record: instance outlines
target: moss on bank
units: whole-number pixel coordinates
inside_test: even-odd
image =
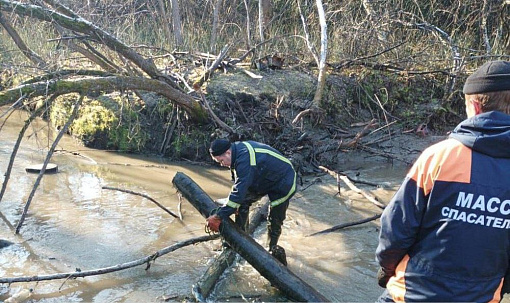
[[[93,148],[124,151],[135,152],[144,152],[148,135],[146,131],[142,129],[139,120],[138,108],[128,103],[119,96],[100,96],[96,98],[90,97],[85,98],[78,115],[69,128],[69,133],[83,142],[85,146]],[[58,97],[53,104],[50,113],[50,119],[53,125],[58,129],[65,124],[72,110],[72,106],[77,100],[78,96],[74,94]]]

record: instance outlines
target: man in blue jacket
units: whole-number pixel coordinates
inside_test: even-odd
[[[510,61],[491,61],[483,65],[467,78],[463,90],[468,118],[459,124],[447,139],[428,148],[422,153],[407,175],[402,185],[382,214],[379,242],[376,252],[376,259],[380,267],[378,274],[378,284],[386,289],[377,302],[499,302],[508,282],[505,278],[509,269],[510,251]]]
[[[270,209],[268,219],[268,230],[269,250],[279,261],[286,265],[285,251],[277,244],[282,231],[282,226],[285,219],[290,198],[294,195],[296,188],[296,173],[290,161],[275,149],[268,145],[259,142],[251,141],[230,142],[224,139],[217,139],[212,142],[209,152],[212,158],[223,166],[230,167],[234,180],[234,184],[230,192],[227,203],[216,212],[207,218],[207,225],[212,231],[219,232],[221,221],[236,213],[236,222],[243,230],[247,230],[248,224],[249,206],[255,201],[247,196],[261,197],[267,194],[270,201]]]

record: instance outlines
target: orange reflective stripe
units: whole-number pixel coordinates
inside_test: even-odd
[[[405,255],[398,265],[395,271],[395,276],[391,277],[387,285],[387,289],[393,300],[397,303],[404,303],[404,297],[406,292],[405,283],[405,273],[409,259],[409,255]]]

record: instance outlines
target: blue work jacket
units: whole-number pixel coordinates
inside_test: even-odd
[[[510,116],[494,111],[477,115],[464,121],[456,127],[449,138],[426,149],[420,156],[409,172],[400,188],[382,214],[379,242],[376,252],[376,259],[381,267],[394,274],[387,284],[388,295],[394,302],[499,302],[501,298],[501,287],[510,261]]]
[[[253,141],[242,141],[232,143],[231,148],[231,168],[234,172],[234,184],[230,192],[226,206],[221,208],[218,213],[222,218],[228,217],[238,208],[245,203],[245,196],[249,190],[260,195],[268,195],[272,207],[276,206],[284,202],[292,196],[296,189],[296,173],[289,159],[285,158],[280,152],[268,145]]]

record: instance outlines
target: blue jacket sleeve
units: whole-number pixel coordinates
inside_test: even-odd
[[[238,154],[235,165],[235,169],[236,175],[235,182],[231,190],[229,195],[227,204],[218,210],[218,215],[223,219],[228,217],[235,212],[237,208],[244,203],[244,200],[248,190],[253,181],[256,167],[250,165],[249,153],[246,149],[242,150],[238,150]]]
[[[416,241],[420,229],[420,225],[427,199],[422,188],[420,188],[412,175],[408,175],[384,211],[381,217],[381,228],[379,236],[379,243],[376,252],[376,259],[380,266],[389,271],[394,271],[399,263]]]

